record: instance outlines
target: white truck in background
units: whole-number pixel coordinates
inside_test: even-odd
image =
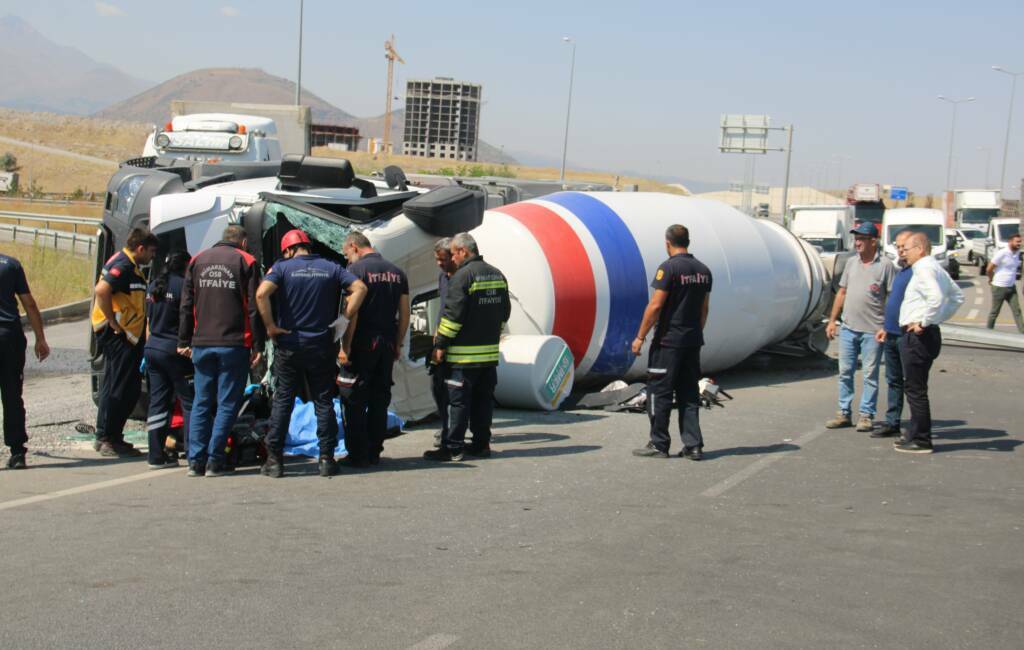
[[[789,228],[791,232],[817,248],[824,254],[842,253],[852,250],[852,236],[849,231],[853,228],[853,208],[847,205],[792,205],[789,210]]]
[[[955,280],[959,275],[959,264],[950,264],[945,225],[945,215],[942,210],[927,208],[892,208],[886,210],[882,226],[881,246],[885,255],[895,262],[897,258],[895,239],[900,232],[908,230],[925,234],[931,244],[931,254]]]
[[[1001,201],[1000,190],[953,190],[954,218],[956,227],[962,231],[971,230],[987,232],[989,223],[1000,215]]]
[[[273,119],[258,116],[223,113],[201,113],[177,116],[161,128],[157,128],[147,138],[143,152],[143,157],[165,157],[202,162],[279,162],[282,158],[282,150],[277,135],[277,126]]]

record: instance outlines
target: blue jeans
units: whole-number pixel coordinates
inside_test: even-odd
[[[884,345],[884,354],[886,370],[887,394],[887,400],[886,423],[899,429],[902,414],[904,397],[904,381],[902,361],[900,350],[900,334],[887,333]]]
[[[191,353],[195,369],[194,380],[195,396],[191,413],[188,457],[190,461],[204,463],[208,460],[224,463],[226,442],[235,422],[248,377],[250,350],[244,347],[195,347]]]
[[[863,377],[861,401],[859,411],[863,416],[874,417],[877,407],[879,367],[881,358],[882,346],[874,339],[875,333],[858,332],[842,326],[840,330],[839,343],[839,410],[845,414],[852,415],[852,404],[854,393],[854,375],[856,371],[858,356],[861,361]]]

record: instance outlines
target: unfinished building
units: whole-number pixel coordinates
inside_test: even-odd
[[[406,94],[406,109],[402,153],[406,155],[466,161],[477,161],[482,86],[478,84],[456,81],[451,78],[440,77],[429,80],[408,80]]]

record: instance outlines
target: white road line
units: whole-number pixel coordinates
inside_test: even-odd
[[[717,497],[746,480],[752,477],[772,464],[784,458],[788,453],[777,452],[761,458],[722,481],[701,493],[705,497]],[[822,427],[803,434],[791,443],[797,446],[802,447],[827,431]]]
[[[982,305],[984,301],[984,297],[980,295],[975,299],[974,305]]]
[[[970,320],[974,320],[977,316],[980,310],[976,309],[972,309],[968,312],[967,319]]]
[[[435,634],[414,645],[409,647],[408,650],[442,650],[448,647],[457,641],[460,637],[451,635]]]
[[[145,472],[128,476],[38,495],[8,501],[0,502],[0,511],[7,510],[23,506],[90,492],[148,479],[153,479],[173,474],[177,474],[188,468],[183,467],[177,470],[167,469],[157,471],[149,470]]]

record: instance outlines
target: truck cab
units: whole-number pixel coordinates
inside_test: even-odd
[[[833,254],[846,252],[852,250],[852,236],[850,232],[853,226],[853,212],[851,206],[837,205],[795,205],[790,207],[788,224],[790,231],[814,246],[823,254]]]
[[[895,262],[897,258],[897,254],[894,242],[897,235],[901,232],[906,230],[923,233],[927,236],[932,247],[931,254],[945,270],[950,271],[949,258],[945,228],[945,216],[941,210],[924,208],[895,208],[886,210],[882,226],[881,246],[885,255]]]
[[[148,158],[170,158],[200,162],[260,162],[281,161],[282,153],[275,122],[271,119],[257,116],[220,113],[201,113],[175,117],[162,128],[155,129],[147,138],[142,155]]]

